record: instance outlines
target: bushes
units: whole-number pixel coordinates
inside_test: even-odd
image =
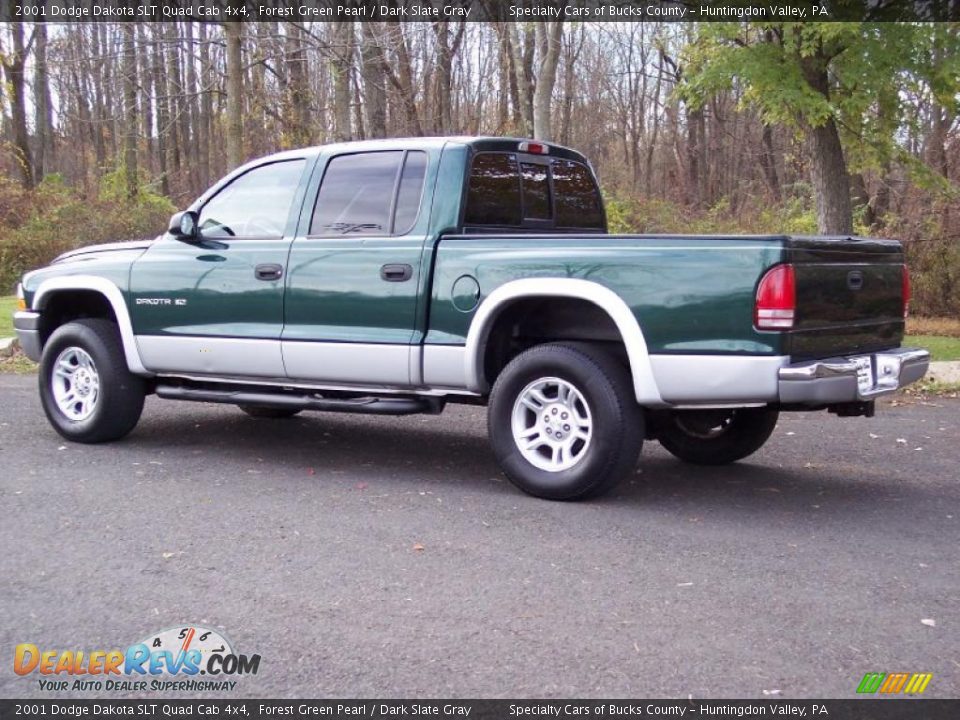
[[[47,176],[33,191],[25,191],[7,178],[0,177],[0,295],[9,293],[24,272],[46,264],[62,252],[89,244],[155,236],[164,230],[169,217],[176,209],[168,199],[144,190],[134,199],[127,198],[119,190],[118,173],[112,173],[103,179],[98,197],[92,200],[82,198],[56,175]]]
[[[764,201],[734,210],[725,198],[706,211],[698,211],[664,199],[626,198],[608,195],[605,200],[610,231],[616,233],[737,234],[816,234],[816,216],[807,199],[792,198],[774,206]]]

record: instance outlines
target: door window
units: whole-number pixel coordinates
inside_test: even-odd
[[[427,164],[427,154],[419,151],[412,151],[407,154],[398,190],[394,223],[394,234],[401,235],[408,233],[412,228],[417,218],[419,212]]]
[[[317,198],[310,229],[310,236],[365,235],[385,235],[391,232],[390,222],[392,201],[403,155],[403,151],[387,151],[337,156],[329,162]]]
[[[200,215],[200,228],[202,236],[212,238],[279,238],[283,237],[292,202],[305,166],[305,160],[294,160],[273,163],[257,167],[240,176],[220,191],[203,206]]]

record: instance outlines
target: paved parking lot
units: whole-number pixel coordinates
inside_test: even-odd
[[[23,641],[58,649],[119,649],[161,629],[192,622],[223,629],[239,651],[263,656],[259,675],[240,680],[238,694],[252,696],[370,696],[850,697],[864,672],[933,672],[928,697],[960,696],[960,400],[885,405],[872,421],[817,414],[784,416],[769,445],[747,462],[718,470],[684,466],[650,442],[635,476],[609,497],[585,504],[552,503],[523,496],[501,477],[486,443],[484,411],[454,406],[439,417],[383,418],[313,414],[286,421],[253,420],[232,407],[149,401],[139,428],[122,443],[100,446],[67,445],[49,428],[40,409],[33,376],[0,375],[0,496],[5,513],[0,526],[0,697],[40,696],[36,680],[12,673],[12,647]]]

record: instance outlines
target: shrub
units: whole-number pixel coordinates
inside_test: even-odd
[[[114,173],[104,178],[97,198],[91,200],[80,197],[76,191],[66,186],[58,175],[47,176],[33,191],[25,191],[6,179],[0,177],[0,295],[9,292],[25,271],[44,265],[63,252],[90,244],[154,236],[162,232],[175,208],[168,199],[146,190],[131,199],[116,191]]]

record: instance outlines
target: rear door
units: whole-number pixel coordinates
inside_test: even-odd
[[[429,154],[417,149],[337,153],[318,164],[319,184],[312,181],[304,214],[290,253],[282,347],[285,365],[289,378],[347,384],[406,386],[411,383],[411,363],[417,366],[419,345],[414,346],[414,330],[419,293],[421,258],[429,217],[423,201]]]
[[[899,346],[902,341],[904,326],[903,290],[904,284],[904,260],[901,246],[898,242],[865,238],[830,237],[794,237],[787,242],[788,256],[795,267],[796,287],[796,322],[788,338],[788,354],[800,358],[824,357],[874,351]]]
[[[295,158],[263,162],[236,177],[195,208],[199,213],[200,239],[190,244],[167,235],[150,247],[132,267],[130,284],[134,331],[145,366],[154,372],[281,378],[285,375],[280,347],[286,265],[306,182],[308,158]]]

